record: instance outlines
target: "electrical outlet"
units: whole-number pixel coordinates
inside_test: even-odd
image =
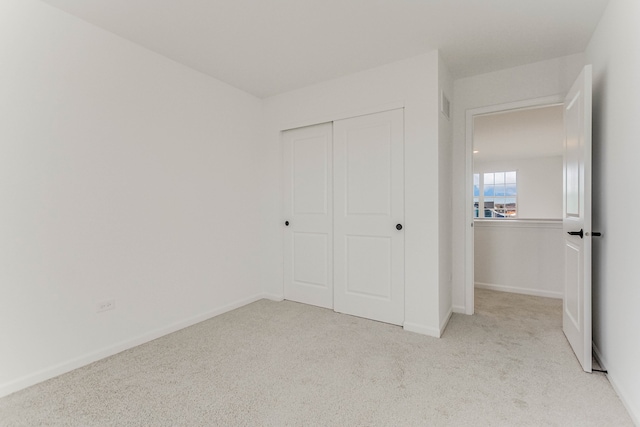
[[[97,304],[96,311],[98,313],[106,311],[115,309],[115,299],[110,299]]]

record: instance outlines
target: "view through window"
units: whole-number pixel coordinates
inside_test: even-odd
[[[505,172],[490,172],[474,174],[474,218],[512,218],[517,217],[517,175],[516,171],[509,171]]]

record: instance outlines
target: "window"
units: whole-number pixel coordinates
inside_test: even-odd
[[[513,218],[517,216],[517,176],[516,171],[509,171],[507,172],[490,172],[479,174],[474,174],[473,190],[474,204],[474,218]]]

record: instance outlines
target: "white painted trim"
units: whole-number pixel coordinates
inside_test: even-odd
[[[440,326],[439,337],[441,337],[445,330],[452,316],[453,312],[453,307],[451,307],[448,312],[445,318],[441,321]]]
[[[504,285],[491,284],[476,282],[475,287],[482,289],[504,292],[543,297],[559,299],[563,299],[563,294],[560,292],[548,291],[536,289],[515,287]]]
[[[157,329],[141,335],[67,361],[40,370],[4,384],[0,384],[0,398],[28,387],[82,367],[94,362],[116,354],[177,331],[225,313],[267,297],[263,294],[258,294],[253,296],[236,301],[218,308],[171,324],[165,327]]]
[[[408,322],[404,322],[403,329],[406,331],[417,333],[437,338],[440,338],[441,334],[440,329],[436,328]]]
[[[560,229],[563,227],[562,220],[517,220],[507,219],[503,220],[479,219],[474,220],[474,227],[484,228],[485,227],[521,228],[537,228]]]
[[[466,314],[473,314],[475,309],[474,304],[474,250],[473,225],[474,221],[472,209],[473,203],[473,196],[472,192],[473,180],[473,120],[475,116],[490,114],[513,110],[542,107],[562,104],[564,100],[564,96],[559,94],[546,97],[530,99],[502,104],[486,106],[467,110],[466,115],[465,146],[465,246],[464,254],[465,256],[465,273],[464,277],[465,309]]]
[[[281,295],[269,293],[264,293],[263,296],[264,299],[267,299],[273,301],[279,302],[284,301],[284,295]]]
[[[502,104],[490,105],[467,110],[467,117],[491,114],[516,110],[529,109],[562,105],[564,102],[564,95],[560,94],[543,97],[512,102]]]
[[[612,387],[621,401],[623,405],[626,409],[633,422],[635,426],[640,426],[640,413],[633,413],[633,406],[625,398],[626,394],[619,386],[615,376],[609,370],[608,363],[597,346],[593,341],[592,346],[594,355],[602,369],[607,370],[607,378]]]
[[[464,314],[466,314],[465,308],[464,306],[454,305],[452,308],[453,313]]]
[[[464,281],[465,280],[464,292],[465,314],[470,315],[474,314],[475,308],[475,289],[473,285],[475,281],[474,270],[474,237],[473,194],[473,126],[474,110],[468,110],[466,113],[466,134],[465,157],[465,203],[464,207],[465,211],[465,248],[464,253],[465,259],[464,263],[465,267]]]
[[[279,130],[283,131],[319,124],[333,122],[337,120],[347,119],[356,117],[388,111],[405,108],[405,101],[398,101],[394,102],[388,103],[355,110],[340,112],[316,118],[308,119],[286,124],[279,126]]]

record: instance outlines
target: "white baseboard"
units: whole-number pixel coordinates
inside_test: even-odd
[[[439,336],[437,337],[441,337],[449,322],[453,313],[453,308],[451,307],[448,312],[444,319],[441,320],[440,327]]]
[[[263,298],[279,302],[284,301],[284,297],[283,295],[267,293],[263,293]]]
[[[545,297],[559,299],[563,299],[563,294],[560,292],[550,291],[528,288],[522,288],[503,285],[491,284],[476,282],[475,285],[476,288],[492,290],[496,291],[514,293],[526,295]]]
[[[264,298],[270,298],[263,293],[239,300],[209,311],[149,332],[138,336],[58,364],[51,366],[0,385],[0,398],[20,390],[79,368],[99,360],[116,354],[179,330],[193,325]]]
[[[437,328],[430,327],[422,325],[409,322],[404,322],[403,326],[404,330],[421,334],[433,337],[440,338],[442,332]]]
[[[453,313],[466,314],[466,309],[464,306],[460,306],[454,305],[452,308]]]
[[[611,371],[608,370],[607,377],[612,387],[621,401],[623,405],[627,411],[632,421],[636,426],[640,426],[640,407],[639,409],[636,401],[635,403],[635,407],[633,406],[622,388],[620,387],[615,375],[612,375]]]
[[[635,426],[640,426],[640,407],[633,407],[630,402],[626,397],[624,390],[619,385],[616,374],[609,371],[609,365],[608,363],[595,343],[592,343],[592,347],[594,352],[595,357],[602,369],[608,371],[607,378],[612,387],[630,416]]]

